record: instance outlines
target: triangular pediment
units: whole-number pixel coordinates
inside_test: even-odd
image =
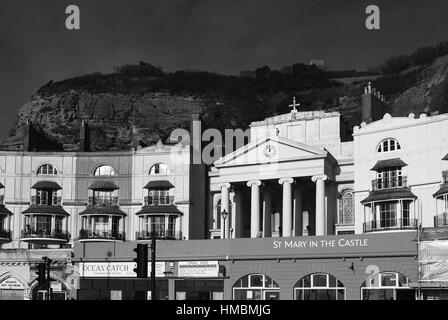
[[[218,160],[213,164],[217,167],[221,167],[252,164],[279,162],[297,160],[304,160],[316,158],[321,158],[327,156],[327,152],[325,149],[307,145],[281,137],[276,136],[274,137],[267,137],[250,143]]]

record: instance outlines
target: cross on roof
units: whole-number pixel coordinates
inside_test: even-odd
[[[300,106],[300,103],[296,103],[296,97],[293,97],[293,103],[288,106],[291,107],[293,112],[295,112],[298,110],[295,108]]]

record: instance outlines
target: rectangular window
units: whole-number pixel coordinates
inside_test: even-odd
[[[402,204],[402,223],[404,227],[408,227],[411,226],[410,211],[410,202],[408,201],[403,201]]]
[[[396,210],[397,204],[394,202],[383,202],[385,203],[380,203],[380,227],[383,228],[396,227],[397,225],[397,214]]]
[[[148,205],[166,205],[171,204],[169,193],[169,190],[150,190],[148,195]]]

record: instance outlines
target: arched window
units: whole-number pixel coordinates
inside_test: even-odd
[[[365,280],[361,287],[361,300],[415,300],[416,290],[409,287],[409,278],[397,272],[383,272],[372,275]]]
[[[58,171],[53,165],[49,164],[42,164],[37,170],[37,175],[57,175],[58,173]]]
[[[149,175],[168,175],[170,172],[169,168],[166,164],[160,163],[156,163],[158,164],[155,164],[150,168]]]
[[[222,213],[221,204],[221,199],[219,199],[216,205],[216,214],[215,227],[217,230],[221,229],[221,211]],[[232,203],[229,199],[229,210],[228,215],[229,223],[230,229],[232,225]]]
[[[294,296],[295,300],[345,300],[345,288],[341,281],[337,280],[334,276],[324,273],[317,273],[308,275],[299,280],[294,287]]]
[[[233,287],[233,300],[279,300],[280,292],[280,288],[276,282],[268,276],[261,274],[251,274],[243,277],[236,281]]]
[[[339,206],[339,219],[338,223],[341,224],[354,224],[354,201],[353,197],[354,197],[352,189],[346,189],[341,192],[341,196]]]
[[[106,165],[101,165],[97,167],[96,168],[94,171],[94,176],[114,176],[115,174],[115,170],[112,166]]]
[[[399,143],[396,139],[392,138],[388,138],[383,140],[382,140],[377,147],[377,153],[391,152],[392,151],[401,150],[401,147]]]

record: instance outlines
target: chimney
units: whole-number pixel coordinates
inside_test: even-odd
[[[30,151],[31,142],[30,135],[32,135],[32,126],[30,121],[28,119],[24,127],[24,133],[23,146],[23,150],[26,151]]]
[[[201,157],[202,149],[202,131],[201,122],[199,114],[195,113],[193,114],[192,115],[192,119],[190,133],[190,139],[191,143],[190,144],[192,159],[192,163],[195,164],[201,164],[202,162],[202,155]]]
[[[385,101],[385,97],[381,94],[379,90],[378,91],[372,87],[370,81],[367,86],[364,88],[364,92],[362,96],[362,122],[368,123],[382,119],[384,115],[388,112],[388,107]]]
[[[87,124],[83,119],[81,123],[80,134],[79,151],[81,152],[85,152],[90,151],[90,143],[89,138],[90,136],[89,132],[89,128]]]

